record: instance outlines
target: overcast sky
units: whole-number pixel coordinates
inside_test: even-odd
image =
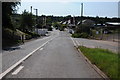
[[[61,16],[65,16],[69,15],[80,16],[81,10],[81,2],[76,2],[78,1],[74,2],[67,1],[57,2],[41,2],[33,1],[29,2],[25,1],[27,2],[21,2],[21,6],[19,8],[18,13],[22,13],[22,10],[23,12],[25,8],[28,11],[30,11],[30,6],[33,6],[33,9],[36,8],[38,9],[38,14],[41,15],[48,15]],[[105,16],[110,17],[118,17],[118,2],[83,2],[84,8],[84,16],[96,16],[107,17]],[[35,10],[33,10],[33,14],[35,14]]]

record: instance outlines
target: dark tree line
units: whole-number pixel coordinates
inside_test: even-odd
[[[17,5],[20,5],[20,2],[2,2],[2,24],[3,28],[7,28],[14,29],[14,25],[13,27],[11,20],[11,15],[16,13],[17,8],[16,10]]]

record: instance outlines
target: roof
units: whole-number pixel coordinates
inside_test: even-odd
[[[94,21],[89,19],[86,19],[81,22],[83,23],[94,23]]]
[[[16,30],[19,35],[25,35],[25,33],[17,29]]]
[[[86,20],[82,20],[82,25],[83,24],[94,24],[95,22],[94,21],[89,19],[84,19]],[[77,24],[78,26],[81,22],[81,21],[80,20]]]
[[[120,24],[120,23],[116,22],[106,22],[106,24],[114,25],[119,26]]]
[[[73,24],[69,24],[69,26],[76,26]]]
[[[67,24],[66,20],[64,23],[63,21],[63,24]]]

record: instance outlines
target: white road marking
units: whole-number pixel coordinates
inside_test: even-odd
[[[76,42],[79,47],[80,45],[78,41],[77,40]]]
[[[70,37],[73,42],[74,46],[76,46],[76,44],[73,39],[74,38]]]
[[[43,50],[43,48],[40,48],[40,50]]]
[[[5,71],[4,72],[0,74],[0,80],[7,74],[17,66],[25,60],[30,56],[36,51],[45,45],[50,41],[57,37],[58,36],[54,37],[51,39],[47,41],[39,47],[33,51],[23,58],[10,67]]]
[[[15,75],[19,73],[24,67],[25,66],[21,66],[15,70],[12,74],[13,75]]]

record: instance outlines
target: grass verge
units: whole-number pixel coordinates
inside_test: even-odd
[[[94,64],[106,74],[110,79],[114,80],[118,80],[118,77],[120,80],[120,76],[118,75],[119,71],[119,69],[117,68],[119,68],[118,64],[120,64],[120,62],[117,60],[119,59],[117,54],[114,53],[110,51],[104,49],[96,48],[88,48],[83,46],[79,46],[79,48],[84,55],[93,63],[91,64]]]

